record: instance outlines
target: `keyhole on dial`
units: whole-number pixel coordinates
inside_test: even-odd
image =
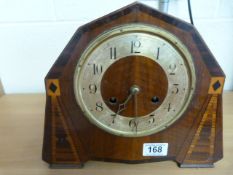
[[[117,102],[117,98],[115,97],[110,97],[109,102],[111,105],[115,105]]]
[[[157,104],[159,102],[159,98],[156,96],[155,96],[151,98],[152,103]]]

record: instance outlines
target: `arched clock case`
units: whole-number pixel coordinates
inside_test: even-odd
[[[46,90],[46,103],[43,154],[43,160],[47,162],[53,167],[66,166],[80,167],[89,160],[98,160],[131,163],[137,163],[153,161],[174,160],[182,167],[213,167],[213,163],[221,159],[223,154],[222,137],[222,91],[225,77],[223,72],[197,31],[193,26],[181,20],[160,12],[140,3],[134,3],[80,27],[60,55],[45,78]]]

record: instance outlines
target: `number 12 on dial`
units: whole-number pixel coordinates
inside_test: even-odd
[[[168,150],[168,143],[144,143],[143,146],[143,156],[167,156]]]

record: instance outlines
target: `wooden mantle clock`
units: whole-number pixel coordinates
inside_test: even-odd
[[[134,3],[80,27],[60,55],[45,78],[46,90],[46,103],[43,154],[43,159],[53,167],[62,166],[80,167],[89,160],[94,160],[135,163],[155,161],[174,160],[182,167],[213,167],[213,163],[221,159],[223,155],[222,136],[222,93],[225,76],[219,65],[199,34],[193,26],[183,21],[158,11],[140,3]]]

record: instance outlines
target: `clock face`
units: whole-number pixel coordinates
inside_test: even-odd
[[[158,132],[166,128],[177,120],[184,112],[189,104],[192,97],[195,86],[195,72],[191,56],[185,46],[172,34],[162,29],[142,24],[131,24],[117,27],[102,34],[92,41],[83,53],[76,67],[74,78],[74,89],[77,102],[86,116],[92,123],[110,133],[121,136],[132,137],[144,136]]]

